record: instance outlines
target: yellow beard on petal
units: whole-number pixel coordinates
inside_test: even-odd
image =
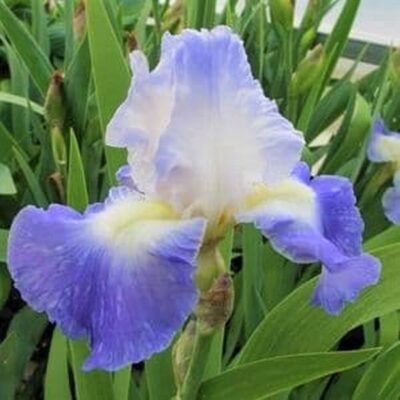
[[[108,206],[105,211],[93,216],[92,222],[97,234],[107,240],[113,240],[122,232],[134,224],[146,220],[146,221],[159,220],[171,220],[178,219],[178,216],[169,204],[161,201],[133,201],[129,198],[124,199]]]
[[[396,165],[400,165],[400,142],[398,138],[387,136],[383,137],[380,137],[376,144],[376,152],[386,159],[388,161],[393,161]]]
[[[245,208],[249,210],[260,207],[266,207],[266,212],[291,215],[296,216],[297,219],[309,222],[315,221],[316,215],[316,195],[312,189],[298,180],[289,178],[274,186],[267,186],[264,184],[256,184],[250,194],[246,197],[245,204]]]

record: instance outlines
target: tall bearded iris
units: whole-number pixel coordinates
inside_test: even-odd
[[[104,203],[90,206],[83,215],[63,205],[53,205],[47,210],[30,207],[24,208],[16,218],[11,229],[8,260],[11,273],[25,300],[38,311],[44,311],[72,338],[89,336],[92,353],[83,367],[114,370],[126,364],[142,360],[166,347],[196,305],[197,295],[194,274],[205,253],[214,248],[234,223],[252,223],[261,230],[278,252],[297,263],[323,262],[323,271],[312,301],[332,314],[338,313],[346,302],[354,301],[360,290],[378,281],[379,261],[361,251],[363,223],[356,208],[351,184],[344,178],[325,176],[312,179],[307,166],[299,162],[304,142],[302,136],[279,112],[275,103],[264,97],[260,84],[253,79],[241,40],[227,28],[219,27],[209,31],[186,30],[175,36],[164,34],[160,63],[151,73],[142,52],[133,52],[131,59],[134,78],[126,99],[116,112],[107,129],[106,144],[128,148],[128,164],[120,169],[117,175],[121,185],[113,189]]]
[[[383,206],[386,217],[392,222],[396,224],[400,224],[400,133],[391,132],[386,129],[382,120],[377,120],[374,125],[371,138],[368,149],[368,157],[372,162],[387,163],[391,163],[394,171],[394,186],[386,190],[382,199]]]

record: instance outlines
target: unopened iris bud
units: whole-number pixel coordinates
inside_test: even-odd
[[[64,175],[66,171],[65,170],[67,163],[67,152],[64,138],[60,130],[56,127],[51,130],[51,140],[52,150],[54,162],[56,166],[57,171]]]
[[[63,81],[64,79],[62,73],[59,71],[55,71],[52,76],[46,96],[44,108],[45,112],[45,117],[50,127],[50,128],[57,127],[61,130],[63,129],[65,118],[64,96],[63,89]]]
[[[296,71],[293,76],[290,88],[290,92],[292,96],[297,96],[303,93],[310,88],[315,80],[322,71],[324,59],[324,50],[322,45],[318,44],[313,50],[311,50],[304,60],[300,63]]]
[[[293,28],[294,10],[295,0],[270,0],[269,3],[271,15],[272,22],[285,28],[285,30],[289,30]]]
[[[229,273],[223,273],[216,279],[210,289],[206,292],[200,294],[200,297],[196,312],[198,328],[202,334],[210,334],[215,330],[224,326],[228,320],[232,312],[234,296],[233,282]]]
[[[125,47],[128,54],[138,49],[138,43],[134,32],[127,31],[124,36],[125,40]]]
[[[317,34],[315,27],[311,27],[311,28],[304,32],[300,40],[299,49],[299,54],[302,55],[306,54],[307,50],[309,50],[315,39]]]
[[[67,153],[63,133],[66,113],[64,105],[63,80],[63,76],[61,72],[57,71],[53,75],[46,96],[44,110],[45,108],[45,115],[49,128],[51,136],[51,143],[53,158],[57,171],[64,176],[67,159]]]
[[[81,0],[78,4],[76,8],[73,20],[73,27],[74,35],[75,39],[79,41],[84,35],[86,30],[86,14],[85,1]]]
[[[176,0],[167,10],[164,14],[162,24],[163,31],[172,30],[170,29],[178,28],[182,23],[184,18],[185,10],[184,4],[182,0]]]
[[[172,352],[173,368],[175,380],[177,387],[181,386],[188,370],[193,351],[194,342],[196,330],[196,323],[194,320],[190,320],[177,341],[173,347]]]
[[[211,243],[203,246],[199,253],[198,258],[198,268],[196,272],[196,283],[198,288],[201,292],[205,292],[210,289],[215,280],[219,275],[227,270],[224,260],[218,248],[218,243]]]

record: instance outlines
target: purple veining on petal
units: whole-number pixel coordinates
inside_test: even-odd
[[[16,286],[25,300],[38,312],[45,311],[51,320],[57,323],[65,334],[73,339],[86,336],[90,339],[91,354],[84,364],[84,369],[102,368],[108,370],[115,370],[131,363],[140,361],[167,347],[173,337],[195,305],[197,293],[193,278],[195,267],[195,258],[201,242],[204,229],[204,220],[198,219],[177,221],[165,220],[140,221],[124,228],[118,235],[105,239],[98,233],[105,227],[93,226],[93,221],[107,211],[109,205],[101,207],[97,205],[89,212],[82,215],[67,207],[53,204],[47,211],[30,206],[22,210],[15,219],[10,232],[8,255],[8,265]]]
[[[275,103],[266,98],[259,83],[253,77],[241,39],[227,27],[218,27],[210,31],[185,30],[177,36],[166,35],[163,45],[164,53],[173,55],[175,97],[170,121],[161,137],[155,160],[158,179],[158,188],[162,193],[179,202],[182,207],[195,203],[199,210],[211,218],[220,215],[221,209],[234,208],[243,198],[253,183],[263,181],[275,183],[288,176],[300,157],[304,141],[288,120],[281,116]]]
[[[297,263],[308,263],[320,261],[323,265],[323,272],[314,293],[312,302],[323,307],[328,313],[337,314],[341,311],[346,302],[352,302],[364,288],[377,283],[380,273],[380,263],[376,258],[362,252],[361,244],[362,240],[363,223],[355,203],[356,200],[350,183],[346,178],[330,176],[322,176],[307,180],[307,184],[315,193],[315,204],[309,207],[314,207],[317,218],[314,223],[307,221],[299,214],[298,218],[286,211],[290,205],[290,199],[285,199],[285,203],[280,210],[273,215],[268,209],[268,203],[254,211],[250,211],[247,217],[247,222],[251,219],[270,241],[274,248],[286,257]],[[307,171],[303,165],[296,168],[293,176],[301,182],[306,183]],[[296,202],[296,193],[293,193],[293,202]]]

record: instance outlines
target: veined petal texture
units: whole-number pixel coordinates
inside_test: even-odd
[[[241,39],[227,27],[218,27],[210,31],[185,30],[179,35],[164,34],[161,59],[158,66],[150,72],[143,66],[138,66],[128,97],[110,123],[107,136],[109,144],[132,148],[130,160],[135,181],[141,190],[144,175],[147,183],[152,180],[154,186],[151,190],[173,202],[181,212],[187,210],[188,215],[202,215],[214,221],[228,210],[239,208],[248,190],[257,182],[275,183],[288,176],[299,159],[304,142],[302,137],[285,118],[279,114],[276,104],[265,97],[259,82],[253,78]],[[147,141],[144,146],[145,150],[139,137]]]
[[[165,205],[143,201],[118,189],[106,203],[91,206],[84,215],[62,205],[51,205],[46,211],[29,205],[17,215],[10,232],[8,259],[10,272],[23,298],[38,312],[45,311],[51,320],[57,323],[65,334],[73,339],[85,336],[89,337],[91,353],[84,365],[84,369],[102,368],[108,370],[115,370],[131,363],[140,361],[166,348],[196,303],[197,293],[193,278],[196,256],[202,239],[205,223],[202,219],[182,220],[178,221]]]
[[[277,251],[296,263],[311,263],[319,261],[323,264],[323,271],[313,297],[313,302],[321,306],[329,313],[338,314],[347,302],[353,302],[361,290],[370,285],[377,283],[380,272],[380,262],[375,258],[362,252],[362,241],[363,223],[357,208],[351,184],[346,178],[331,176],[321,176],[311,179],[306,164],[302,164],[296,169],[293,177],[272,188],[263,187],[257,189],[249,200],[249,210],[237,216],[240,222],[253,222],[266,236]]]

